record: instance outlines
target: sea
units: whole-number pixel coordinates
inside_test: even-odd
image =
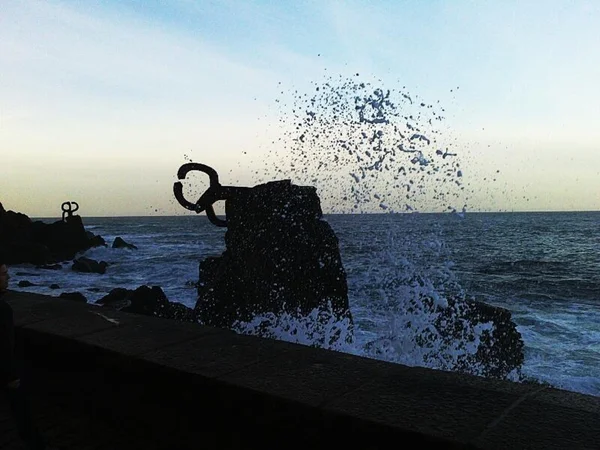
[[[423,329],[431,325],[433,318],[427,308],[407,310],[407,305],[421,293],[436,298],[461,295],[509,309],[525,344],[525,361],[521,374],[523,378],[547,383],[559,388],[600,397],[600,212],[522,212],[500,213],[446,213],[346,214],[324,216],[338,237],[342,259],[347,275],[350,305],[355,322],[353,341],[333,350],[388,360],[395,363],[449,370],[460,346],[433,345],[424,350],[414,334],[415,322]],[[74,273],[69,262],[59,270],[38,269],[30,265],[12,266],[11,289],[55,295],[65,292],[82,292],[91,304],[116,287],[134,289],[142,285],[160,285],[170,300],[194,307],[199,260],[223,253],[225,229],[213,226],[205,216],[192,214],[170,217],[83,217],[85,228],[105,239],[109,246],[91,249],[82,254],[87,257],[108,262],[109,266],[105,275]],[[281,317],[273,323],[270,335],[274,338],[312,346],[316,340],[311,319]],[[383,339],[395,350],[373,355],[368,344]],[[110,246],[117,235],[137,246],[138,250],[114,249]],[[238,324],[236,332],[254,334],[252,323]],[[19,289],[17,282],[28,280],[35,285]],[[59,284],[59,289],[50,289],[52,283]],[[48,223],[58,218],[43,218]]]

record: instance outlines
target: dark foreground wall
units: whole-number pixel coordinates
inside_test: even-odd
[[[470,443],[472,448],[597,449],[600,442],[600,398],[551,389],[391,364],[329,351],[236,334],[224,330],[108,310],[95,306],[34,294],[10,292],[7,297],[15,312],[19,350],[26,356],[24,371],[35,395],[49,393],[63,407],[108,423],[131,437],[126,449],[135,448],[136,439],[153,442],[156,449],[238,448],[390,448],[418,448],[426,444],[439,448],[461,448]]]

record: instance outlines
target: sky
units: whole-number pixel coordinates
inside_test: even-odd
[[[113,1],[1,0],[0,5],[0,201],[7,208],[36,217],[61,217],[60,204],[68,199],[79,202],[81,216],[163,215],[190,214],[173,199],[172,189],[178,167],[189,159],[215,167],[225,185],[254,185],[257,181],[255,165],[282,134],[277,99],[291,91],[310,92],[327,77],[360,75],[390,89],[405,88],[416,96],[444,106],[446,134],[453,137],[469,194],[467,206],[471,211],[600,210],[600,2],[590,1],[365,1],[266,1],[233,0]],[[203,177],[193,175],[194,188],[185,185],[187,195],[204,190]]]

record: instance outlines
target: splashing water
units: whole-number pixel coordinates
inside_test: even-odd
[[[486,375],[486,368],[477,361],[476,354],[483,338],[492,339],[493,323],[473,323],[465,318],[471,307],[464,301],[465,295],[453,272],[448,250],[443,241],[441,229],[434,233],[420,236],[400,236],[397,231],[386,232],[386,249],[378,253],[371,253],[370,263],[357,272],[353,283],[352,296],[369,307],[370,318],[377,317],[376,322],[371,325],[371,331],[363,336],[362,350],[365,356],[415,366],[423,366],[443,370],[456,370],[478,375]]]
[[[357,353],[357,349],[353,344],[353,327],[348,318],[341,320],[333,313],[330,303],[328,308],[319,309],[315,308],[307,316],[300,313],[293,314],[288,312],[278,315],[271,313],[257,315],[247,322],[236,322],[233,327],[234,331],[243,334],[253,335],[311,346],[315,346],[348,353]]]
[[[329,77],[322,83],[312,83],[314,91],[311,95],[293,90],[290,99],[278,100],[281,134],[263,161],[264,168],[255,172],[260,175],[259,182],[280,178],[290,178],[296,183],[316,186],[325,207],[333,213],[356,212],[394,212],[418,210],[424,208],[436,210],[457,210],[455,203],[463,196],[460,208],[466,203],[460,163],[456,152],[452,151],[452,140],[444,135],[444,109],[438,104],[427,103],[404,90],[382,88],[380,79],[377,85],[364,81],[357,74],[353,77]]]
[[[233,329],[239,333],[257,335],[300,344],[319,347],[401,364],[468,373],[483,376],[488,375],[488,370],[476,357],[481,341],[492,341],[493,323],[473,323],[465,318],[471,306],[463,300],[465,295],[453,272],[448,250],[442,240],[442,230],[419,236],[401,236],[395,227],[390,226],[388,231],[383,233],[385,244],[380,251],[372,252],[368,234],[360,248],[344,250],[369,254],[368,258],[358,258],[360,265],[347,267],[350,305],[354,316],[354,330],[348,321],[338,322],[329,310],[315,310],[307,316],[285,314],[278,316],[273,314],[259,315],[248,322],[238,322]],[[505,377],[515,382],[522,379],[521,370],[514,370]],[[328,345],[331,336],[340,335],[344,337]]]
[[[463,175],[459,159],[443,129],[444,109],[438,104],[426,103],[405,90],[389,89],[360,80],[358,74],[352,77],[329,78],[321,84],[313,83],[314,90],[311,95],[294,90],[289,101],[278,101],[281,135],[265,159],[259,182],[290,177],[294,183],[316,186],[325,209],[334,213],[415,211],[422,208],[465,213],[467,200],[462,181]],[[465,294],[453,274],[451,261],[439,230],[435,235],[421,235],[418,229],[412,234],[384,233],[385,250],[367,252],[362,267],[347,267],[350,302],[356,328],[352,329],[350,323],[337,323],[327,310],[315,310],[309,316],[289,315],[261,315],[248,322],[235,324],[236,331],[309,345],[314,345],[398,363],[486,375],[486,369],[477,361],[476,354],[483,339],[491,343],[494,325],[490,323],[473,323],[465,317],[471,307],[465,300]],[[328,345],[329,337],[337,333],[353,338]],[[376,233],[366,231],[364,242],[366,249]],[[521,376],[513,373],[508,376],[514,379]]]

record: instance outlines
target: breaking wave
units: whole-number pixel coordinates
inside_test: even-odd
[[[330,309],[313,310],[308,316],[287,313],[280,315],[270,314],[258,315],[248,322],[238,322],[233,330],[243,334],[256,335],[306,345],[320,347],[400,364],[486,376],[487,368],[477,360],[476,355],[482,340],[492,342],[493,323],[473,323],[464,317],[470,306],[465,300],[465,295],[452,270],[453,265],[440,231],[419,237],[402,236],[397,230],[389,229],[378,252],[369,251],[368,257],[360,258],[361,265],[347,268],[348,275],[349,297],[354,323],[347,320],[339,321]],[[513,381],[521,379],[521,372],[516,369],[505,377]]]

